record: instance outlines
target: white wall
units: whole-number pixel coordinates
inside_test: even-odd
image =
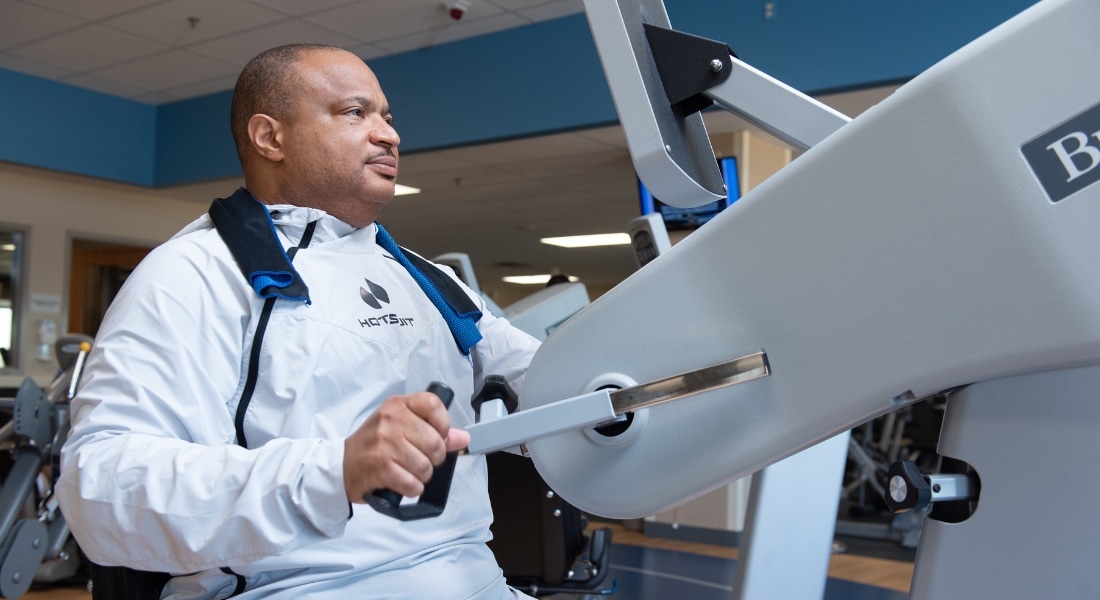
[[[54,360],[41,361],[34,357],[39,322],[44,318],[56,318],[61,333],[67,332],[68,287],[71,240],[75,238],[154,246],[166,240],[185,225],[206,211],[208,206],[168,198],[154,190],[15,165],[0,162],[0,223],[26,229],[21,297],[24,310],[21,320],[20,369],[0,374],[0,387],[17,387],[28,374],[41,385],[47,384],[59,368]],[[32,294],[61,297],[60,314],[30,312]]]

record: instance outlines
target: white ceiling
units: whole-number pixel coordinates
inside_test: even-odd
[[[442,0],[0,0],[0,67],[154,104],[228,90],[246,61],[264,49],[288,42],[316,42],[345,47],[366,59],[488,33],[583,11],[580,0],[471,0],[463,19],[454,21]],[[399,182],[423,189],[422,194],[398,197],[381,218],[399,242],[429,257],[446,252],[468,252],[483,287],[500,290],[502,275],[557,271],[577,275],[596,291],[610,287],[634,271],[634,258],[628,247],[565,249],[539,244],[540,237],[623,231],[627,222],[640,213],[636,179],[620,126],[402,156]],[[230,194],[242,181],[233,179],[156,190],[163,196],[196,202],[196,211],[205,210],[212,198]],[[853,117],[893,91],[880,88],[821,99]],[[750,126],[723,112],[705,117],[711,134],[746,129]]]
[[[3,0],[0,4],[0,67],[144,102],[158,104],[232,89],[236,75],[248,60],[265,49],[291,42],[328,44],[345,48],[365,59],[422,48],[582,12],[582,0],[464,0],[468,7],[461,19],[453,20],[447,7],[458,0]]]

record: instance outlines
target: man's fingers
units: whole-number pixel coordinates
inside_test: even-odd
[[[451,420],[446,408],[436,395],[426,392],[409,395],[410,410],[419,415],[441,436],[445,439],[443,454],[432,456],[432,460],[435,465],[441,464],[445,457],[445,452],[454,452],[468,447],[470,440],[470,435],[465,430],[450,428]]]
[[[444,439],[432,430],[425,429],[417,432],[419,435],[416,441],[409,439],[405,449],[406,454],[403,463],[413,474],[425,481],[430,477],[433,466],[442,463],[445,459],[447,450]]]
[[[445,407],[436,395],[424,391],[413,394],[391,397],[345,442],[345,485],[352,500],[365,491],[387,488],[408,497],[421,495],[425,482],[430,480],[435,466],[443,463],[447,453],[466,447],[470,441],[467,432],[450,428],[450,418]]]
[[[450,418],[447,409],[436,395],[429,392],[418,392],[407,396],[409,409],[415,414],[426,422],[437,432],[440,437],[445,437],[450,426]]]
[[[470,434],[466,431],[460,429],[450,428],[446,440],[446,452],[453,452],[467,448],[471,439]]]
[[[383,487],[377,489],[390,489],[405,497],[414,497],[418,496],[423,492],[424,486],[423,482],[405,469],[395,465],[393,472],[389,474],[386,478],[390,483]]]

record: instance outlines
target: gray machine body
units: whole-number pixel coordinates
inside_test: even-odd
[[[1100,100],[1095,58],[1100,55],[1100,4],[1094,0],[1045,0],[939,63],[805,153],[710,222],[567,321],[548,338],[533,360],[520,401],[521,410],[585,393],[611,382],[645,382],[763,350],[773,370],[768,377],[643,410],[625,433],[611,438],[585,428],[530,441],[528,448],[541,475],[564,499],[590,513],[615,518],[643,517],[680,504],[916,399],[968,384],[1043,371],[1100,364],[1100,192],[1090,161],[1094,150],[1073,148],[1080,137],[1063,134],[1083,122],[1085,143],[1100,148],[1100,122],[1086,123]],[[1024,152],[1039,142],[1039,154],[1060,161],[1058,150],[1078,161],[1058,172],[1058,161],[1039,168]],[[1079,189],[1056,199],[1048,190],[1053,177],[1072,178]]]
[[[962,523],[948,523],[926,519],[922,528],[910,594],[912,600],[971,600],[976,598],[1085,600],[1100,597],[1095,571],[1098,553],[1100,480],[1095,475],[1096,460],[1095,439],[1100,427],[1100,402],[1096,401],[1100,384],[1100,368],[1096,365],[1003,378],[969,386],[953,394],[948,401],[939,447],[940,454],[965,460],[980,477],[981,489],[974,513]]]

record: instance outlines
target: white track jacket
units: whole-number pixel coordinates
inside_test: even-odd
[[[456,391],[450,412],[454,428],[474,421],[469,401],[487,374],[503,374],[517,390],[539,342],[486,311],[477,293],[468,293],[484,314],[478,325],[484,337],[466,357],[460,352],[444,320],[404,268],[375,243],[375,225],[358,230],[316,209],[269,206],[283,247],[296,246],[308,221],[319,220],[312,242],[292,262],[309,287],[312,303],[277,300],[261,345],[259,377],[244,423],[249,449],[236,444],[234,418],[263,301],[249,286],[207,215],[152,252],[127,281],[105,317],[73,405],[71,434],[63,449],[59,501],[80,545],[93,562],[175,574],[162,597],[176,600],[226,598],[233,592],[237,578],[220,570],[225,567],[246,578],[247,590],[237,598],[300,599],[492,599],[513,597],[486,543],[492,518],[483,457],[459,457],[445,513],[435,518],[401,523],[359,503],[349,509],[343,484],[343,441],[389,396],[425,390],[431,381],[442,381]],[[389,296],[373,309],[363,298],[367,279]]]

